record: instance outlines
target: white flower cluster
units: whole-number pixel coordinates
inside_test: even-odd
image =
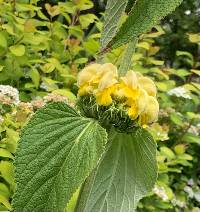
[[[168,90],[168,95],[172,96],[173,95],[178,96],[176,97],[181,97],[187,99],[191,99],[191,97],[188,92],[184,87],[177,87],[173,89],[172,88],[169,92]]]
[[[165,191],[164,187],[160,187],[156,185],[153,190],[154,193],[158,196],[164,201],[167,201],[168,199],[168,197]]]
[[[175,198],[174,197],[171,201],[174,206],[177,206],[181,208],[185,208],[186,207],[186,203]]]
[[[185,192],[187,193],[189,198],[194,199],[198,202],[200,202],[200,191],[196,191],[196,192],[192,189],[193,188],[189,186],[185,186],[184,189]]]
[[[192,133],[193,134],[198,136],[200,133],[200,123],[195,126],[193,125],[192,124],[188,130],[188,132]]]
[[[18,105],[20,101],[19,98],[19,91],[15,88],[11,86],[7,85],[0,85],[0,96],[4,97],[8,97],[10,100],[10,102],[9,103]]]

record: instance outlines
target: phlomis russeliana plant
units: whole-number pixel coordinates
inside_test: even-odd
[[[79,72],[77,80],[78,91],[76,103],[74,107],[62,102],[51,103],[38,110],[22,131],[15,158],[15,167],[16,189],[12,204],[14,212],[63,212],[75,192],[79,191],[79,196],[76,205],[75,212],[129,212],[134,211],[139,200],[152,190],[157,178],[156,144],[152,137],[144,127],[158,120],[159,105],[156,96],[156,87],[154,81],[134,70],[130,70],[131,60],[137,41],[141,35],[149,30],[162,18],[173,11],[181,2],[181,0],[137,0],[129,10],[130,12],[123,24],[119,28],[119,21],[127,6],[128,0],[108,0],[105,15],[104,25],[100,41],[101,45],[98,62],[89,65]],[[127,44],[122,60],[118,68],[110,63],[102,63],[105,52],[126,44]]]

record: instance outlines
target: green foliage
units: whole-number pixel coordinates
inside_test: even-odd
[[[147,192],[151,191],[157,177],[156,172],[157,167],[156,164],[156,144],[149,133],[142,129],[138,129],[135,133],[129,134],[117,133],[113,131],[110,132],[110,141],[107,150],[93,174],[88,178],[81,193],[76,212],[108,212],[131,211],[136,208],[138,202]]]
[[[106,47],[115,35],[116,34],[119,23],[119,21],[125,10],[128,0],[120,1],[122,0],[109,0],[107,1],[104,24],[101,37],[101,47],[102,49]]]
[[[114,49],[115,48],[134,40],[135,39],[139,36],[152,28],[157,22],[175,9],[182,1],[183,0],[172,0],[168,1],[162,0],[139,0],[141,1],[136,1],[136,3],[133,7],[127,19],[118,32],[111,43]]]
[[[37,112],[23,131],[17,153],[15,162],[16,170],[16,176],[17,188],[13,200],[13,206],[15,211],[28,211],[26,210],[36,211],[40,210],[45,211],[63,211],[71,196],[81,184],[96,165],[103,151],[107,139],[105,130],[98,125],[98,123],[93,120],[81,117],[76,111],[64,103],[52,103],[37,111]]]
[[[160,37],[164,36],[164,30],[160,27],[156,25],[154,32],[144,35],[137,45],[136,50],[132,57],[130,69],[146,74],[155,81],[157,86],[160,106],[160,116],[158,123],[154,124],[148,129],[156,140],[158,145],[157,159],[158,163],[158,179],[155,187],[148,197],[143,198],[139,204],[137,210],[142,212],[147,211],[178,211],[182,210],[187,212],[192,211],[194,207],[200,208],[200,203],[198,197],[200,189],[198,182],[199,180],[199,146],[200,142],[199,135],[199,124],[200,118],[198,110],[200,102],[199,92],[200,88],[198,84],[199,76],[199,65],[194,56],[191,56],[190,52],[178,53],[174,60],[183,57],[185,58],[178,63],[183,67],[181,69],[176,67],[176,62],[173,67],[168,67],[163,60],[160,60],[159,54],[162,47],[156,45],[156,40]],[[121,47],[112,51],[106,55],[104,62],[110,61],[115,64],[120,64],[119,61],[124,59],[123,54],[125,47]],[[192,58],[195,70],[191,67],[186,66],[184,62],[186,57],[191,61]],[[193,196],[189,196],[192,192]],[[190,185],[191,180],[192,184]]]
[[[176,8],[175,12],[167,16],[162,22],[163,27],[165,31],[164,35],[156,39],[156,42],[161,48],[158,56],[172,65],[176,62],[176,51],[180,50],[183,51],[187,51],[191,53],[194,57],[198,57],[198,46],[193,42],[196,40],[196,44],[199,40],[199,30],[200,26],[199,19],[199,14],[198,10],[199,6],[199,0],[194,0],[186,1],[188,0],[183,0],[182,4],[177,8]],[[186,66],[183,59],[180,64],[179,62],[177,65],[182,66]],[[192,37],[197,39],[194,39],[191,40]]]
[[[0,141],[1,139],[0,146],[0,204],[0,211],[12,210],[11,209],[11,207],[10,200],[13,194],[15,189],[14,172],[13,160],[16,149],[17,143],[19,139],[19,132],[22,127],[27,119],[28,112],[25,110],[20,109],[16,110],[16,107],[12,107],[11,109],[7,108],[8,112],[4,111],[4,115],[1,108],[0,111],[1,111],[0,120]],[[0,107],[3,107],[2,103],[1,105],[0,103]]]
[[[65,91],[65,95],[70,98],[73,96],[72,87],[76,80],[76,76],[79,68],[84,66],[88,59],[92,59],[94,54],[99,50],[99,44],[97,41],[99,37],[99,31],[101,24],[98,19],[94,14],[84,14],[85,11],[93,7],[92,1],[71,1],[61,2],[54,5],[46,4],[41,1],[16,1],[16,5],[9,1],[0,1],[0,18],[1,22],[0,29],[0,84],[9,84],[19,89],[21,100],[28,101],[37,96],[44,96],[49,92],[59,92],[61,89]],[[90,36],[90,29],[85,37],[83,32],[89,27],[93,32]]]

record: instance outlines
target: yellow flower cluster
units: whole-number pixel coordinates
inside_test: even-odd
[[[115,101],[119,101],[122,106],[127,109],[128,115],[132,120],[138,119],[138,122],[142,125],[154,122],[158,119],[159,105],[156,98],[156,87],[153,81],[149,78],[145,77],[141,74],[137,72],[131,71],[127,72],[126,76],[119,78],[117,68],[113,64],[109,63],[103,64],[104,65],[94,63],[86,67],[79,73],[77,82],[79,89],[78,96],[84,96],[89,94],[94,96],[98,105],[107,106],[111,105]]]

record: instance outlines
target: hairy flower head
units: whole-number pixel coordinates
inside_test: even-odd
[[[95,102],[97,108],[96,111],[98,113],[98,108],[102,108],[101,115],[105,112],[105,114],[110,113],[116,117],[123,113],[123,116],[117,118],[118,122],[123,119],[123,122],[128,119],[123,117],[124,116],[133,121],[139,123],[137,124],[144,125],[156,121],[158,117],[159,107],[156,97],[157,90],[155,85],[153,81],[149,78],[145,77],[141,74],[137,72],[132,71],[128,71],[126,75],[122,77],[118,77],[118,72],[116,66],[110,63],[106,63],[102,65],[100,64],[92,64],[83,69],[79,74],[77,83],[79,87],[79,93],[80,98],[85,96],[87,97],[91,97],[93,103]],[[112,112],[117,110],[117,115]],[[84,104],[87,103],[84,99]],[[100,118],[100,115],[96,116]]]

